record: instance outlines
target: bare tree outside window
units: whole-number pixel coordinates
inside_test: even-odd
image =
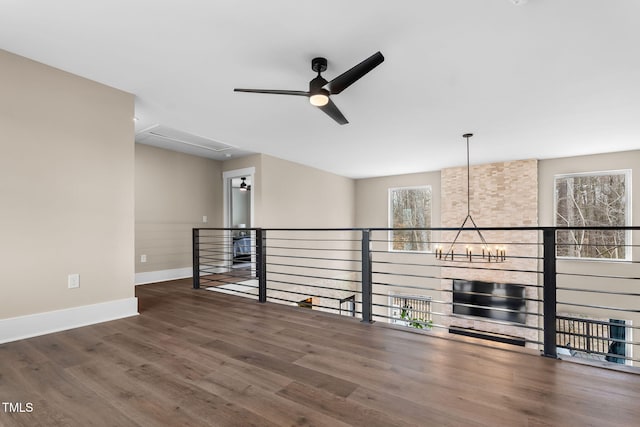
[[[391,228],[431,228],[432,193],[430,185],[421,187],[394,188],[389,190],[389,224]],[[430,250],[431,242],[431,232],[427,230],[395,230],[390,232],[390,249],[396,251],[412,251],[425,252]]]
[[[556,177],[555,182],[556,212],[556,226],[576,227],[591,226],[599,227],[624,226],[628,224],[627,217],[627,207],[629,203],[629,195],[627,191],[627,186],[630,181],[630,171],[613,171],[588,174],[565,175]],[[624,230],[559,230],[557,236],[557,255],[564,257],[617,259],[626,259],[629,254],[627,247],[628,233]]]

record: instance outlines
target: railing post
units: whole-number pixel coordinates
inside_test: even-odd
[[[543,323],[544,331],[544,356],[548,357],[557,358],[556,339],[556,304],[557,300],[556,289],[556,228],[543,228],[543,311],[544,319]]]
[[[361,279],[362,301],[362,322],[372,322],[372,264],[370,246],[370,230],[366,229],[362,229],[361,254]]]
[[[259,228],[256,231],[256,270],[258,278],[258,301],[262,303],[266,302],[267,296],[267,289],[266,244],[266,230]]]
[[[200,265],[199,260],[200,256],[199,251],[200,250],[199,245],[199,229],[195,228],[192,231],[192,243],[193,265],[193,289],[200,289]]]

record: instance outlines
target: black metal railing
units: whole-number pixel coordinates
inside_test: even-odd
[[[459,229],[433,228],[419,235],[428,236],[427,251],[394,250],[393,228],[309,229],[242,229],[202,228],[193,230],[193,286],[250,298],[325,311],[359,319],[364,322],[383,322],[448,337],[463,336],[478,338],[485,344],[506,343],[537,350],[547,357],[578,358],[640,366],[640,342],[634,339],[640,324],[640,263],[632,257],[635,247],[629,240],[623,246],[624,259],[584,260],[559,256],[557,238],[559,227],[480,228],[490,248],[499,248],[505,259],[498,262],[481,257],[483,249],[470,235],[459,234],[454,261],[437,258],[435,248],[448,244]],[[623,227],[630,233],[639,231],[640,227]]]

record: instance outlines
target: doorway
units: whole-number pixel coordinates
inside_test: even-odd
[[[254,224],[254,199],[255,167],[247,168],[223,172],[224,228],[234,229],[225,233],[226,245],[230,250],[225,253],[225,264],[228,269],[248,268],[255,263],[255,251],[251,249],[255,247],[255,234],[249,230]]]

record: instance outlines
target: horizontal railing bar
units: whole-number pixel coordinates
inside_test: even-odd
[[[640,344],[640,341],[630,341],[623,339],[612,338],[607,336],[588,334],[577,333],[573,332],[559,331],[558,330],[557,335],[561,335],[563,337],[567,336],[572,337],[576,337],[588,339],[595,340],[599,341],[604,344],[608,344],[610,342],[614,342],[632,345]],[[574,347],[569,347],[575,350],[585,350]]]
[[[453,318],[471,318],[478,319],[483,321],[488,320],[493,320],[501,323],[504,323],[519,327],[526,325],[518,322],[513,322],[506,320],[494,319],[474,316],[472,315],[455,314],[453,313],[449,314],[442,312],[436,311],[432,311],[433,314],[439,315],[444,317]],[[491,310],[502,311],[508,313],[521,313],[529,316],[536,317],[541,317],[541,315],[537,313],[533,312],[522,312],[514,310],[506,309],[490,308]],[[455,303],[458,305],[469,307],[488,309],[490,307],[482,306],[476,306],[467,304],[463,304]],[[439,300],[432,300],[433,303],[452,306],[452,304],[445,301]],[[532,328],[539,329],[538,327],[534,327]],[[385,305],[381,305],[381,306],[385,307]]]
[[[566,273],[558,272],[557,274],[558,276],[577,277],[581,277],[604,278],[609,279],[626,280],[640,280],[640,277],[619,276],[605,275],[601,275],[581,273]]]
[[[570,303],[558,300],[556,305],[570,306],[590,308],[605,310],[609,310],[621,312],[634,313],[640,313],[640,309],[638,310],[627,309],[615,307],[584,304],[574,303]]]
[[[286,255],[281,255],[270,253],[269,252],[268,257],[272,258],[276,258],[299,259],[306,259],[317,260],[328,261],[349,262],[360,262],[360,259],[345,259],[335,258],[313,257],[298,256]]]
[[[557,290],[582,292],[589,293],[617,295],[627,296],[640,297],[640,293],[632,293],[619,291],[603,290],[596,290],[579,288],[557,287]]]
[[[524,246],[541,247],[543,243],[537,242],[518,242],[492,241],[487,243],[488,246],[502,245],[517,246]],[[417,240],[403,240],[403,242],[420,243],[431,246],[435,246],[440,244],[445,245],[451,244],[451,240],[433,240],[429,241]],[[412,251],[397,249],[395,250],[387,250],[386,252],[397,253],[433,253],[433,249],[425,251]],[[456,246],[463,245],[469,245],[482,246],[482,242],[476,240],[472,241],[464,241],[458,240],[456,242]],[[388,244],[393,242],[392,240],[382,239],[371,239],[371,242]],[[378,252],[384,252],[379,250]]]
[[[399,286],[395,286],[393,285],[390,287],[407,288],[426,290],[434,290],[447,293],[452,293],[455,291],[449,290],[441,290],[422,288],[417,287]],[[509,297],[520,301],[524,301],[538,303],[542,303],[544,300],[533,298],[525,298]],[[439,300],[431,298],[429,301],[440,304],[448,305],[452,306],[455,302],[452,301]],[[372,292],[372,295],[381,296],[390,296],[389,294],[384,294],[380,293]],[[403,297],[410,297],[412,296],[398,295],[393,295],[391,296]],[[478,306],[483,308],[494,309],[490,306]],[[537,313],[529,312],[526,314],[541,315]],[[412,295],[415,296],[422,296],[427,297],[430,295]],[[455,303],[461,305],[464,303]]]
[[[415,263],[403,262],[398,262],[382,260],[377,259],[372,261],[374,264],[389,265],[394,265],[410,266],[430,268],[436,267],[439,268],[457,268],[455,267],[451,267],[445,264],[440,263],[434,264]],[[534,270],[514,270],[500,269],[500,271],[524,272],[529,273],[537,273],[542,274],[542,271]],[[498,263],[495,265],[500,265],[504,263]],[[488,269],[494,271],[497,269]],[[535,258],[539,261],[541,259]],[[487,264],[486,262],[481,264]],[[477,263],[480,264],[480,262]]]
[[[435,306],[436,304],[453,307],[453,303],[450,301],[432,299],[430,300]],[[514,310],[508,309],[502,309],[514,313],[520,313],[525,314],[529,316],[542,317],[542,315],[538,313],[534,312],[522,312]],[[458,317],[465,315],[452,314],[454,313],[449,314],[442,312],[433,311],[433,313],[443,316],[455,318]],[[494,308],[486,306],[478,306],[468,305],[460,303],[454,303],[457,305],[472,307],[475,307],[494,310]],[[377,303],[379,304],[375,304],[382,307],[392,307],[387,305]],[[374,293],[373,295],[381,296],[385,296],[384,294],[380,294]],[[520,323],[514,322],[515,324],[520,325]],[[535,302],[537,300],[530,300]]]
[[[465,330],[465,328],[459,326],[438,324],[432,321],[432,328],[438,327],[439,328],[448,330],[452,328],[454,329]],[[391,317],[386,315],[374,314],[374,317],[384,318],[392,320],[396,320],[401,322],[406,320]],[[531,340],[521,337],[514,336],[514,338],[518,338],[523,340],[526,342],[536,344],[542,344],[542,342],[538,341]],[[533,330],[541,331],[541,328],[527,327]],[[407,325],[407,328],[415,330],[417,328],[412,328]],[[522,326],[519,324],[515,324],[512,326]],[[486,331],[490,334],[492,332]],[[503,324],[502,322],[498,324]],[[512,324],[507,324],[510,326]],[[483,332],[482,330],[478,332]]]
[[[220,287],[228,285],[234,285],[241,286],[249,288],[253,288],[257,289],[259,285],[255,284],[248,284],[240,282],[226,282],[226,283],[222,285],[216,286],[214,287]],[[226,290],[229,288],[223,288]]]
[[[296,265],[276,263],[269,262],[271,263],[267,263],[267,266],[293,267],[299,268],[314,269],[325,270],[329,271],[352,272],[359,272],[359,270],[340,269],[336,268],[321,267],[317,267],[306,265]],[[273,272],[276,273],[273,271],[269,270],[269,272]]]
[[[506,325],[519,328],[522,328],[539,331],[543,330],[540,327],[536,326],[501,320],[486,318],[482,318],[483,323],[484,322],[501,325]],[[430,312],[431,314],[447,318],[460,319],[465,319],[473,316],[455,315],[445,314],[444,312],[440,312],[431,310]],[[375,307],[392,308],[393,306],[377,303],[371,304]],[[402,319],[394,318],[388,316],[384,316],[376,313],[375,316],[379,316],[386,317],[397,320],[402,321]],[[534,313],[534,316],[538,317],[540,316]]]
[[[386,276],[409,277],[417,277],[429,279],[444,280],[458,280],[458,278],[445,277],[441,276],[425,275],[405,273],[400,273],[388,272],[375,270],[371,273]],[[516,270],[488,269],[494,271],[504,271],[513,272],[526,273],[539,274],[538,272],[526,270]]]
[[[548,227],[544,226],[509,226],[507,227],[466,227],[462,228],[463,231],[474,231],[478,230],[485,231],[532,231],[557,230],[561,231],[568,230],[602,230],[606,231],[625,230],[640,230],[640,226],[577,226],[573,227],[559,226]],[[456,231],[460,230],[460,227],[432,227],[428,228],[422,227],[392,228],[386,227],[384,228],[368,228],[369,232],[384,231]]]
[[[267,292],[267,297],[269,297],[269,292],[279,292],[287,294],[302,295],[309,297],[313,297],[333,300],[338,301],[342,300],[340,299],[342,298],[328,296],[316,295],[308,293],[289,290],[284,290],[276,288],[269,288]]]
[[[318,289],[322,289],[339,291],[349,293],[357,294],[361,294],[361,291],[355,290],[351,290],[342,288],[326,287],[319,285],[302,284],[298,283],[279,280],[269,279],[269,283],[277,283],[281,284],[308,287]],[[273,287],[268,289],[274,289]],[[289,291],[284,291],[287,292]]]
[[[328,280],[340,282],[349,283],[359,284],[358,280],[347,279],[318,276],[314,276],[298,274],[288,273],[278,273],[272,272],[273,274],[277,274],[281,276],[315,279]],[[302,286],[313,286],[309,284],[304,284],[293,282],[290,283],[295,284]],[[269,281],[275,281],[277,280],[272,280],[271,277]]]
[[[530,270],[499,268],[472,267],[467,267],[459,265],[442,264],[441,266],[444,268],[460,269],[469,270],[495,271],[516,272],[538,274],[542,274],[544,271],[536,270]],[[504,262],[500,263],[491,263],[489,264],[498,266],[500,265],[504,265]],[[483,263],[482,263],[484,266],[490,263]],[[507,261],[511,258],[507,257]],[[475,264],[480,264],[479,262]]]
[[[341,252],[361,252],[357,249],[335,248],[319,248],[297,247],[291,247],[275,246],[271,246],[267,245],[266,248],[269,249],[278,249],[293,250],[314,251],[318,251]]]
[[[453,289],[436,288],[432,288],[418,287],[414,285],[410,285],[396,284],[376,281],[371,283],[383,286],[400,287],[405,287],[421,289],[427,290],[449,292],[453,292]],[[543,287],[542,285],[522,284],[517,285],[520,286],[530,288],[534,288],[539,289]],[[437,277],[429,277],[429,279],[444,280],[453,280],[448,278],[444,278],[436,276]],[[401,277],[403,276],[398,276]]]
[[[297,241],[320,242],[360,242],[360,239],[341,239],[337,238],[327,239],[302,238],[288,237],[277,237],[269,236],[267,240],[272,241]]]
[[[246,295],[253,297],[255,297],[251,299],[258,299],[258,295],[257,294],[244,291],[238,290],[225,289],[225,293],[229,294],[230,293],[236,293]],[[205,289],[212,292],[216,292],[215,291],[207,289]]]
[[[615,358],[622,359],[629,361],[633,361],[635,362],[640,361],[640,359],[636,359],[632,357],[627,356],[613,353],[608,353],[602,352],[595,350],[588,350],[560,345],[557,346],[560,347],[565,348],[569,350],[573,350],[579,353],[583,353],[595,355],[606,356],[610,356]],[[570,357],[580,358],[580,356],[572,356]]]
[[[360,231],[367,230],[371,232],[399,230],[400,231],[427,231],[431,230],[438,231],[458,231],[460,227],[406,227],[401,228],[383,227],[366,228],[358,227],[330,228],[263,228],[257,227],[239,228],[217,227],[197,227],[196,229],[202,231],[255,231],[259,230],[276,231],[293,231],[297,232],[308,231],[316,231],[320,232],[331,231]],[[549,226],[511,226],[507,227],[466,227],[462,229],[473,231],[477,230],[488,231],[492,230],[497,231],[555,230],[603,230],[607,231],[624,230],[640,230],[640,226]]]

